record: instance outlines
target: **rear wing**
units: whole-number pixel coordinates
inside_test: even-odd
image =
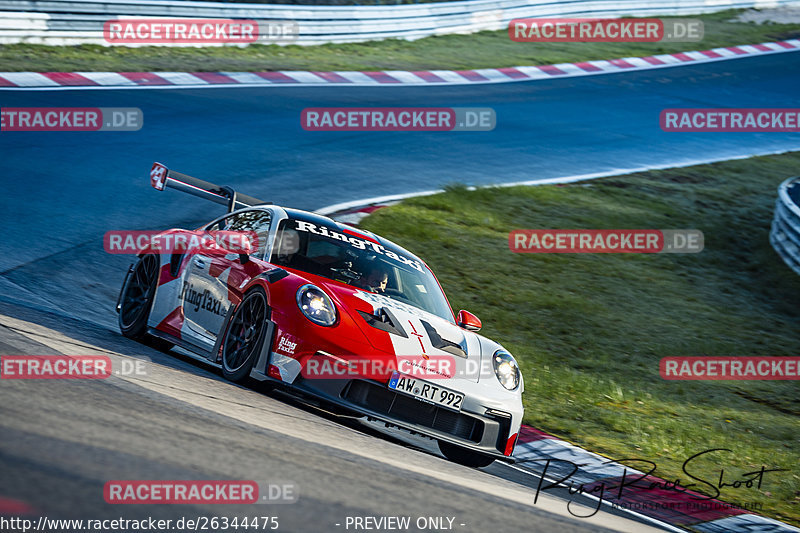
[[[163,164],[155,162],[150,173],[151,184],[155,189],[160,190],[171,188],[226,206],[229,212],[242,208],[262,204],[271,204],[250,196],[239,193],[227,186],[221,186],[192,177],[169,169]]]

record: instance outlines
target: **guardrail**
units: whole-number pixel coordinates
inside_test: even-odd
[[[800,275],[800,177],[786,179],[779,187],[775,211],[770,234],[770,242],[775,250],[781,257],[787,265]]]
[[[298,22],[300,32],[295,43],[306,45],[340,42],[356,42],[391,38],[414,39],[435,35],[506,29],[511,19],[526,17],[596,17],[693,15],[735,8],[770,7],[800,4],[800,0],[536,0],[476,0],[383,6],[328,6],[243,4],[186,0],[0,0],[0,44],[20,43],[64,45],[69,44],[93,44],[108,45],[103,36],[103,23],[108,20],[133,17],[228,18]]]

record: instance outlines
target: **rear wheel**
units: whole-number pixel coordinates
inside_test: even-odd
[[[445,441],[439,441],[438,444],[440,450],[447,459],[458,464],[469,467],[476,468],[484,467],[488,466],[494,462],[494,458],[490,456],[469,450]]]
[[[168,350],[173,344],[161,339],[146,335],[147,323],[158,281],[159,262],[157,256],[150,254],[142,256],[134,265],[121,290],[119,315],[118,320],[120,331],[125,336],[147,344],[159,350]]]
[[[268,307],[265,291],[259,287],[254,289],[246,295],[234,313],[223,344],[222,360],[223,374],[225,378],[236,382],[244,380],[249,374],[263,346],[266,329],[266,324]]]

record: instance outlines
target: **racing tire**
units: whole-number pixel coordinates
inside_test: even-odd
[[[222,353],[222,366],[223,376],[230,381],[239,382],[247,378],[262,348],[265,338],[267,327],[268,308],[266,294],[262,288],[257,287],[246,294],[232,316],[223,344]]]
[[[157,255],[147,254],[140,257],[134,265],[121,290],[120,299],[120,310],[118,316],[118,322],[121,333],[127,337],[145,343],[158,350],[168,350],[175,345],[165,340],[151,336],[146,333],[148,320],[158,282],[159,262]]]
[[[490,456],[469,450],[445,441],[438,441],[438,445],[441,452],[448,460],[461,465],[473,468],[479,468],[488,466],[493,463],[495,459]]]

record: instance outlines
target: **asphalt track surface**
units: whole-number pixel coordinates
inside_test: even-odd
[[[492,85],[447,87],[301,88],[50,91],[0,91],[0,106],[141,107],[146,126],[137,133],[0,133],[3,244],[0,264],[0,354],[101,354],[149,360],[147,377],[114,378],[101,382],[3,382],[0,388],[0,497],[26,501],[38,515],[81,518],[210,516],[279,515],[283,531],[337,531],[345,516],[383,515],[454,516],[461,531],[594,531],[603,527],[620,531],[646,531],[648,526],[605,513],[579,520],[566,513],[567,493],[547,493],[533,506],[535,481],[499,465],[480,471],[463,468],[422,450],[372,435],[356,424],[330,417],[279,396],[225,383],[215,370],[176,354],[166,355],[125,339],[115,331],[114,303],[129,257],[104,254],[101,234],[112,229],[157,229],[193,226],[218,214],[218,208],[175,192],[158,193],[150,188],[147,173],[154,159],[178,170],[281,204],[310,209],[363,197],[426,190],[454,182],[482,185],[791,150],[800,147],[800,134],[666,134],[658,126],[658,112],[667,107],[796,107],[800,54],[790,53],[691,66],[620,74]],[[102,485],[110,479],[231,479],[288,480],[300,487],[299,503],[260,507],[110,506],[102,501]],[[298,118],[303,107],[340,106],[494,107],[498,128],[486,133],[327,133],[302,131]]]
[[[453,531],[473,532],[498,531],[656,531],[647,525],[602,512],[589,519],[572,518],[567,511],[568,495],[544,493],[534,506],[535,480],[525,477],[514,482],[514,472],[500,465],[481,471],[458,466],[438,457],[364,432],[355,426],[258,390],[232,385],[205,366],[186,359],[156,352],[102,328],[0,303],[0,352],[22,354],[110,355],[115,362],[124,359],[145,361],[146,374],[98,381],[4,381],[0,394],[2,436],[0,443],[0,497],[25,501],[31,508],[31,516],[84,519],[147,518],[278,516],[281,531],[344,532],[347,516],[410,516],[413,524],[419,517],[453,517]],[[266,505],[108,505],[103,502],[103,484],[116,479],[236,479],[295,484],[300,495],[296,503]],[[591,500],[570,509],[577,514],[591,514]]]

